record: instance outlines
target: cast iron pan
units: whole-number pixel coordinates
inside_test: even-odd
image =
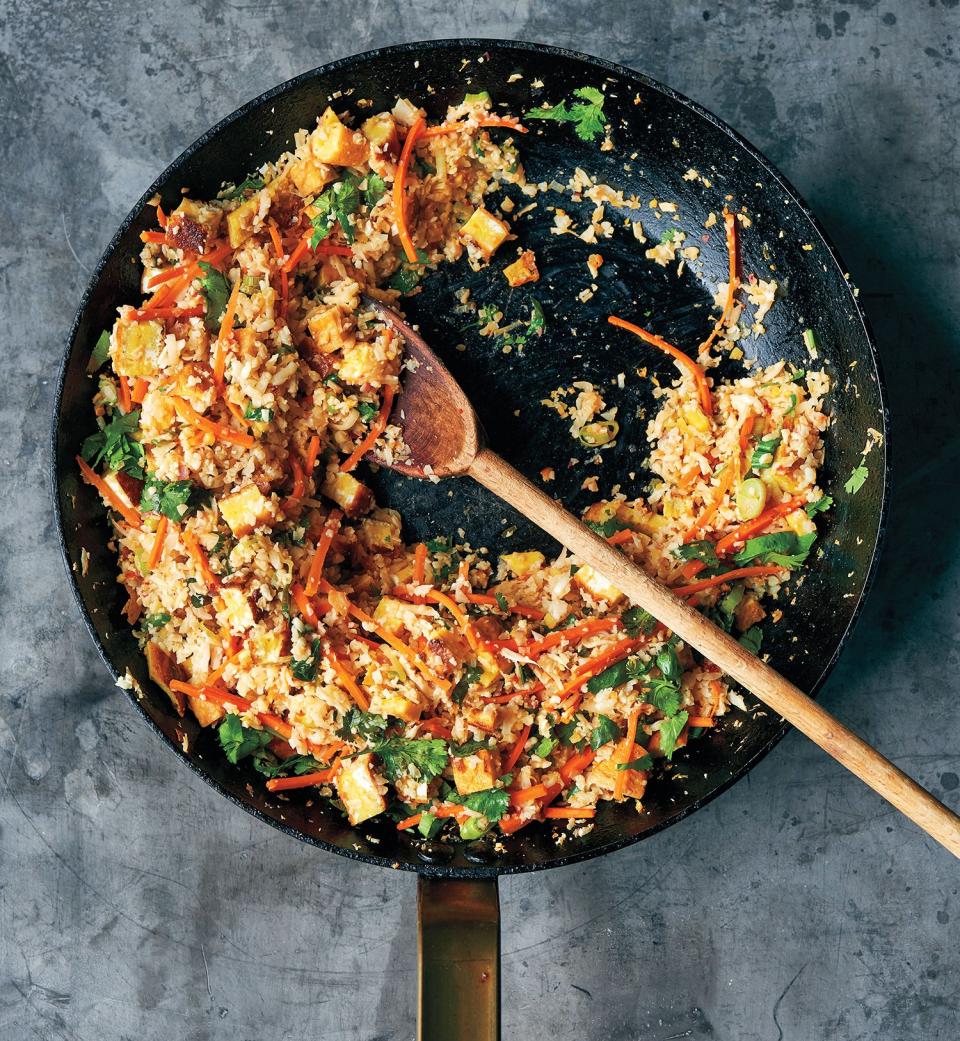
[[[580,489],[585,475],[597,474],[601,494],[618,484],[631,496],[644,493],[647,418],[653,413],[652,380],[635,375],[641,366],[664,382],[676,378],[672,362],[605,323],[610,312],[635,320],[682,346],[699,343],[708,327],[712,287],[727,274],[721,222],[706,232],[708,214],[729,204],[746,208],[754,224],[741,235],[743,269],[778,281],[784,294],[766,318],[767,336],[743,343],[745,355],[765,365],[783,357],[802,369],[821,364],[835,381],[829,404],[834,418],[820,481],[837,503],[819,522],[821,550],[794,585],[784,620],[765,635],[772,665],[805,690],[816,693],[839,656],[872,578],[885,515],[887,418],[877,355],[844,267],[814,218],[784,178],[741,137],[693,102],[639,74],[605,61],[542,45],[467,40],[406,44],[347,58],[308,72],[262,95],[216,125],[170,165],[131,210],[98,264],[76,317],[60,374],[53,433],[53,477],[59,537],[78,606],[113,677],[131,673],[143,691],[131,699],[175,754],[231,801],[290,834],[343,856],[447,879],[493,880],[500,874],[564,865],[623,847],[684,818],[749,770],[787,731],[782,720],[759,707],[726,716],[723,725],[690,745],[649,789],[643,816],[624,806],[605,804],[590,835],[556,847],[547,827],[529,828],[506,840],[506,853],[481,845],[450,847],[420,841],[383,820],[351,828],[337,811],[309,798],[281,798],[267,794],[258,775],[227,764],[213,734],[174,714],[166,697],[150,682],[136,642],[120,614],[121,596],[100,500],[78,477],[73,456],[94,426],[85,364],[100,331],[111,324],[117,305],[139,301],[139,233],[155,223],[148,199],[158,192],[169,212],[185,189],[203,198],[275,156],[331,101],[339,111],[366,97],[378,112],[406,94],[437,120],[467,91],[489,90],[494,102],[519,115],[544,102],[555,103],[580,86],[604,87],[614,150],[579,141],[569,124],[534,122],[519,142],[528,180],[566,183],[578,166],[625,193],[679,203],[682,229],[702,254],[678,276],[651,263],[622,222],[638,218],[654,241],[668,225],[647,208],[638,213],[606,208],[617,234],[595,246],[549,233],[552,205],[562,206],[585,228],[589,209],[553,193],[538,196],[538,208],[513,223],[522,243],[537,251],[542,281],[510,292],[500,271],[514,251],[477,274],[463,264],[441,268],[407,304],[407,311],[468,391],[495,449],[533,480],[545,465],[556,469],[553,490],[576,512],[597,496]],[[383,472],[370,476],[381,502],[400,509],[411,539],[463,532],[470,544],[497,552],[532,546],[555,552],[548,537],[470,481],[422,484]],[[568,423],[539,403],[551,390],[577,379],[591,380],[620,411],[619,445],[593,466],[567,433]],[[454,312],[454,291],[467,285],[477,303],[494,302],[509,317],[527,318],[535,295],[548,317],[547,333],[518,353],[464,328],[470,319]],[[885,436],[868,458],[870,477],[856,496],[844,494],[843,484],[860,460],[870,428]],[[816,331],[820,357],[813,363],[800,335],[808,327]],[[584,262],[595,251],[606,261],[593,281]],[[725,361],[720,375],[739,373],[742,363]],[[682,178],[691,167],[712,183]],[[597,291],[586,303],[578,295],[593,283]]]

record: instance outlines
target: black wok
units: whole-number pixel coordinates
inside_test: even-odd
[[[515,114],[568,96],[575,87],[605,85],[614,150],[579,141],[569,124],[534,123],[520,145],[529,180],[566,183],[578,165],[628,194],[676,201],[689,242],[701,248],[703,273],[664,271],[643,258],[643,247],[622,230],[598,249],[605,257],[594,298],[583,304],[577,294],[591,283],[584,260],[595,248],[571,236],[551,236],[546,205],[570,206],[569,200],[539,198],[539,209],[514,223],[521,240],[535,248],[543,274],[535,293],[548,317],[547,333],[521,355],[474,336],[453,311],[453,290],[466,284],[479,304],[493,300],[510,316],[524,317],[497,269],[474,273],[461,264],[434,273],[407,308],[473,399],[493,447],[531,478],[546,464],[556,468],[555,493],[576,512],[594,497],[579,488],[585,472],[598,473],[602,490],[618,483],[631,495],[643,491],[646,417],[654,407],[651,381],[633,378],[607,399],[620,406],[620,447],[591,469],[565,466],[573,446],[559,417],[537,404],[550,390],[579,378],[605,385],[643,365],[666,381],[675,378],[669,361],[606,326],[609,312],[637,319],[681,346],[701,339],[714,284],[726,277],[726,251],[718,227],[704,239],[704,222],[730,196],[754,221],[742,237],[743,270],[775,278],[786,292],[767,317],[767,336],[744,343],[745,354],[766,364],[784,357],[802,369],[812,364],[800,331],[815,328],[821,364],[835,381],[829,402],[834,419],[820,483],[836,497],[836,507],[820,519],[822,556],[812,558],[784,620],[765,635],[772,666],[808,692],[819,690],[850,633],[872,578],[885,513],[887,419],[877,356],[845,268],[806,206],[779,173],[744,140],[706,111],[666,87],[611,63],[546,46],[480,40],[407,44],[351,57],[308,72],[258,97],[215,126],[180,156],[140,198],[106,249],[80,305],[61,369],[53,430],[53,477],[59,536],[74,594],[92,636],[115,679],[129,672],[143,692],[130,698],[174,754],[236,805],[296,837],[347,857],[420,874],[423,936],[428,942],[424,985],[441,959],[447,997],[437,1005],[435,991],[423,994],[423,1036],[493,1037],[496,1017],[496,876],[567,864],[621,848],[684,818],[746,773],[786,732],[784,721],[759,707],[731,713],[720,726],[676,756],[668,773],[651,783],[642,816],[625,806],[605,803],[589,836],[555,846],[548,827],[528,828],[504,841],[504,853],[487,846],[447,847],[398,832],[391,821],[372,821],[351,829],[337,810],[305,797],[283,798],[266,793],[259,776],[228,764],[211,733],[174,713],[166,696],[149,681],[138,645],[122,616],[115,558],[107,549],[104,510],[95,492],[80,482],[73,460],[82,439],[93,431],[92,384],[84,373],[89,351],[120,305],[139,300],[139,233],[154,224],[153,194],[171,209],[184,186],[201,198],[279,154],[339,90],[338,110],[369,97],[376,112],[404,94],[424,105],[434,120],[467,91],[487,90]],[[380,501],[400,509],[412,539],[464,530],[471,544],[497,550],[536,546],[551,549],[548,537],[468,481],[425,485],[383,472],[372,476]],[[482,975],[479,1003],[460,1027],[438,1026],[459,986],[475,986]],[[860,459],[870,428],[884,436],[868,457],[869,479],[855,496],[842,486]],[[713,183],[682,179],[691,167]],[[656,223],[646,211],[639,217],[656,235]],[[725,361],[721,373],[736,373],[738,363]]]

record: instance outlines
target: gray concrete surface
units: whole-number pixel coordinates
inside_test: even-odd
[[[469,34],[540,39],[614,58],[670,83],[730,121],[783,168],[828,226],[862,290],[885,359],[895,420],[896,498],[882,574],[855,638],[824,694],[824,702],[950,803],[958,804],[958,735],[957,388],[960,24],[956,2],[782,0],[656,3],[597,0],[332,3],[206,0],[157,4],[3,0],[0,4],[0,251],[3,378],[0,405],[0,1038],[163,1041],[404,1040],[414,1036],[415,885],[411,876],[353,866],[298,844],[226,806],[207,787],[173,764],[108,680],[73,608],[56,548],[44,471],[53,382],[66,331],[90,270],[121,216],[158,171],[209,124],[261,90],[328,59],[389,42]],[[504,882],[504,1037],[610,1041],[958,1038],[958,870],[953,860],[794,734],[743,783],[681,826],[635,848],[590,864]]]

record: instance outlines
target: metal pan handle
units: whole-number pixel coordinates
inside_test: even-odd
[[[500,1041],[500,923],[497,879],[473,881],[433,879],[420,876],[418,893],[419,951],[418,1041]]]

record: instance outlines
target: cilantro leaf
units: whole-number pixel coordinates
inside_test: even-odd
[[[828,495],[824,495],[818,500],[812,503],[808,503],[804,508],[806,513],[812,518],[817,514],[825,511],[831,508],[834,503],[832,496]]]
[[[462,744],[450,746],[451,755],[457,758],[461,758],[476,753],[477,751],[489,749],[489,744],[487,740],[470,740]]]
[[[595,751],[605,744],[618,739],[620,731],[616,723],[608,717],[604,715],[599,715],[597,724],[591,733],[589,742],[591,749]]]
[[[200,261],[198,266],[203,270],[204,274],[200,281],[200,290],[206,301],[206,310],[204,318],[204,322],[207,328],[213,330],[218,330],[231,293],[231,285],[228,279],[208,262]]]
[[[708,540],[699,540],[681,545],[674,550],[674,555],[685,561],[702,561],[709,567],[716,567],[719,562],[717,557],[714,543]]]
[[[218,729],[218,736],[228,761],[235,765],[241,760],[264,748],[273,739],[270,731],[248,728],[243,726],[238,715],[234,713],[227,713]]]
[[[622,771],[633,770],[642,771],[651,770],[653,763],[653,758],[648,754],[646,754],[626,763],[617,764],[617,770]]]
[[[246,408],[244,412],[244,418],[255,422],[268,423],[272,421],[274,413],[272,409],[265,407],[254,407],[251,402]]]
[[[366,401],[360,401],[357,406],[358,412],[362,421],[369,424],[379,413],[379,408],[373,403]]]
[[[671,761],[673,754],[676,749],[676,743],[688,720],[688,713],[683,711],[662,721],[661,725],[658,731],[660,735],[660,751]]]
[[[528,333],[531,335],[541,336],[546,328],[546,320],[544,311],[540,302],[535,298],[531,298],[531,316],[528,325]]]
[[[655,656],[655,664],[660,671],[664,680],[674,684],[679,684],[683,671],[674,647],[671,641],[665,645]]]
[[[471,686],[479,680],[483,673],[483,668],[474,662],[466,665],[460,678],[451,691],[451,698],[455,704],[460,705],[463,701]]]
[[[605,98],[600,90],[590,87],[582,87],[573,91],[574,95],[582,100],[569,106],[564,101],[554,106],[530,110],[526,114],[526,118],[573,123],[575,131],[582,140],[590,142],[603,133],[605,124],[603,109]]]
[[[165,482],[160,479],[153,472],[148,472],[141,496],[139,507],[141,511],[159,513],[176,522],[180,521],[187,511],[188,504],[194,489],[192,482],[188,480]]]
[[[220,200],[232,200],[241,198],[248,190],[260,191],[264,186],[264,181],[259,178],[254,178],[250,177],[245,179],[238,185],[219,196]]]
[[[86,369],[87,373],[92,373],[98,370],[105,362],[109,356],[110,338],[110,333],[105,330],[100,334],[92,352]]]
[[[852,472],[849,478],[844,485],[844,489],[849,495],[854,495],[862,488],[869,476],[869,471],[866,465],[861,462]]]
[[[347,739],[357,736],[368,742],[376,742],[384,736],[388,725],[387,717],[364,711],[353,706],[343,716],[340,728],[337,732],[339,737]]]
[[[621,530],[624,530],[629,526],[612,517],[607,520],[602,522],[586,522],[586,526],[596,533],[605,538],[609,538]]]
[[[387,287],[398,291],[403,294],[410,293],[420,282],[424,276],[428,255],[425,251],[417,249],[417,264],[411,264],[404,259],[397,270],[386,283]]]
[[[568,722],[557,725],[556,732],[558,739],[563,746],[570,746],[575,743],[573,738],[579,727],[579,721],[575,719]]]
[[[312,641],[309,658],[301,659],[291,659],[291,669],[293,676],[297,679],[308,682],[315,682],[321,645],[321,639],[317,638]]]
[[[621,621],[628,635],[636,637],[642,633],[648,635],[652,633],[658,624],[653,615],[639,607],[631,607],[622,614]]]
[[[335,224],[339,224],[346,241],[352,245],[355,238],[353,226],[349,219],[359,208],[361,201],[359,186],[360,180],[356,175],[349,174],[325,191],[313,202],[315,213],[311,220],[313,231],[310,241],[311,248],[315,249],[317,245],[331,233]]]
[[[385,194],[387,190],[386,184],[382,178],[376,173],[368,173],[365,179],[366,186],[363,191],[364,202],[368,208],[373,208]]]
[[[457,799],[449,799],[467,808],[483,815],[491,824],[499,821],[506,812],[509,806],[509,792],[504,788],[492,788],[478,791]]]
[[[605,690],[612,690],[626,683],[629,677],[628,664],[627,659],[623,659],[607,668],[586,682],[586,689],[591,693],[599,693]]]
[[[752,454],[750,464],[752,469],[757,470],[769,468],[773,462],[774,455],[782,440],[781,432],[776,433],[760,440]]]
[[[161,628],[171,620],[171,615],[164,612],[153,613],[146,615],[143,620],[143,627],[148,631],[155,631]]]
[[[762,641],[762,632],[759,627],[755,625],[744,632],[738,642],[753,654],[758,655]]]
[[[446,743],[441,739],[407,739],[396,737],[380,740],[371,750],[380,758],[385,774],[393,783],[403,774],[415,771],[418,777],[428,781],[439,775],[447,765],[449,756]]]
[[[504,595],[500,591],[494,592],[494,597],[499,608],[503,613],[509,613],[510,609],[509,605]]]
[[[134,410],[125,415],[118,411],[114,412],[110,421],[103,429],[85,439],[81,448],[81,456],[92,467],[97,467],[102,461],[108,470],[116,472],[122,471],[140,480],[144,478],[143,464],[145,455],[143,448],[131,435],[138,427],[140,414],[140,410]]]
[[[668,717],[674,716],[679,710],[681,698],[679,687],[673,682],[662,679],[650,679],[644,695],[645,700],[656,708],[659,712]]]
[[[815,531],[798,537],[793,531],[785,531],[748,539],[743,548],[734,556],[734,561],[739,564],[745,564],[755,560],[764,564],[778,565],[791,569],[799,568],[806,560],[817,537]]]

